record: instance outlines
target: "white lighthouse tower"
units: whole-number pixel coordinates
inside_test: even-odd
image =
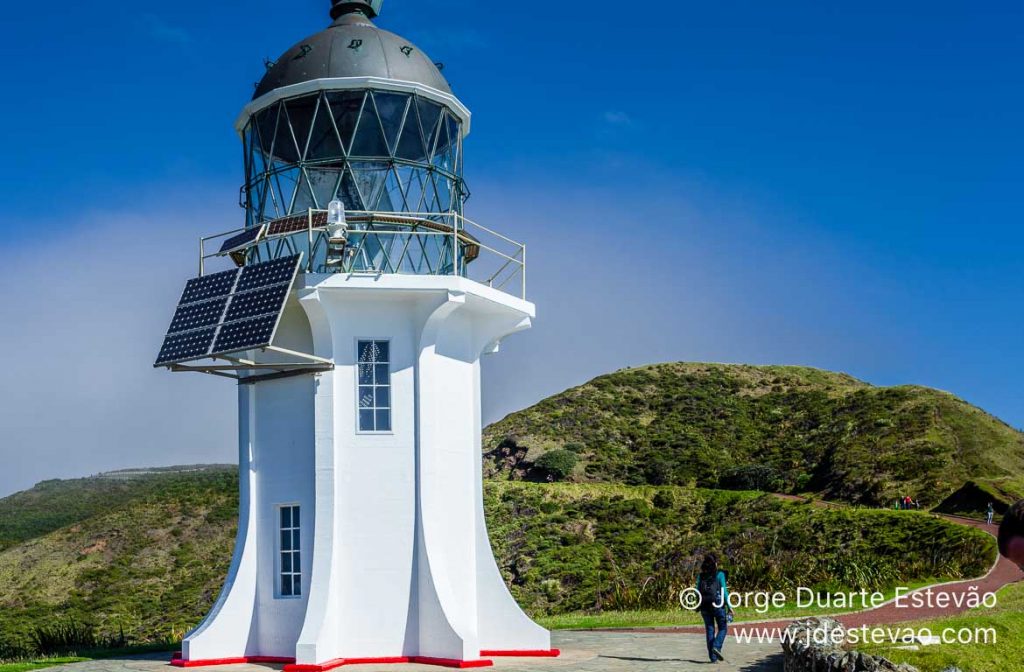
[[[504,583],[490,548],[482,506],[480,356],[497,350],[502,337],[530,327],[535,307],[525,300],[525,247],[463,217],[462,145],[471,119],[434,63],[410,42],[373,25],[380,2],[333,0],[331,26],[293,46],[269,69],[236,124],[245,146],[245,228],[201,241],[200,275],[187,284],[156,364],[178,371],[198,371],[238,379],[240,514],[237,542],[226,586],[207,618],[186,637],[174,665],[196,666],[247,661],[283,662],[302,672],[366,662],[418,662],[460,667],[485,666],[496,655],[553,655],[549,634],[521,612]]]

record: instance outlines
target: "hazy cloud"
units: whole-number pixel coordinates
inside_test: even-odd
[[[625,112],[618,110],[609,110],[604,112],[603,118],[606,123],[613,126],[633,126],[633,121],[630,115]]]
[[[989,385],[1017,379],[1024,363],[1007,344],[1004,371],[985,371],[983,351],[965,347],[981,331],[997,333],[999,313],[952,307],[929,289],[944,270],[917,269],[918,284],[872,269],[869,252],[849,250],[802,226],[793,215],[680,179],[660,181],[654,172],[637,167],[649,179],[622,189],[606,184],[474,182],[473,219],[529,245],[529,296],[539,310],[533,329],[511,337],[483,363],[483,416],[487,423],[594,376],[628,366],[673,360],[800,364],[845,371],[875,383],[919,383],[950,389],[995,411],[1014,407],[1014,399],[986,396]],[[151,366],[185,280],[196,273],[195,240],[200,236],[238,226],[238,208],[210,209],[230,188],[199,190],[166,185],[153,191],[176,208],[172,214],[140,217],[134,207],[62,223],[59,249],[41,259],[38,246],[6,244],[0,269],[0,324],[4,325],[0,390],[0,496],[47,478],[72,477],[118,468],[202,462],[230,462],[236,459],[236,391],[233,382],[196,374],[173,374]],[[967,323],[977,329],[953,334],[951,324]],[[956,356],[959,369],[943,365]]]
[[[149,35],[155,39],[182,47],[190,45],[193,40],[192,36],[188,31],[183,28],[176,26],[170,24],[160,17],[154,14],[148,13],[142,16],[141,19],[143,26]]]
[[[212,213],[198,206],[191,210],[178,197],[176,215],[142,217],[131,211],[91,216],[62,225],[59,247],[49,259],[39,259],[37,246],[0,249],[6,260],[0,269],[0,283],[6,290],[0,304],[0,324],[4,324],[4,347],[0,352],[0,369],[5,374],[0,389],[0,457],[6,467],[0,471],[0,496],[43,479],[84,475],[113,468],[199,462],[227,462],[235,460],[235,391],[230,381],[151,368],[185,279],[197,271],[193,244],[200,234],[231,227],[224,222],[238,219],[238,210]]]

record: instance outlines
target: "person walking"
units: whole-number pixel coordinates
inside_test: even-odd
[[[708,654],[711,662],[725,662],[722,652],[728,628],[728,596],[725,573],[719,569],[717,556],[713,553],[708,553],[703,560],[696,587],[701,599],[700,612],[705,625]]]
[[[988,504],[986,511],[986,521],[987,525],[993,525],[994,517],[994,504],[990,501]]]

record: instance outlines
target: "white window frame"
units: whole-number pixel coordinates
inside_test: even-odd
[[[355,356],[354,378],[355,398],[355,424],[356,434],[373,436],[378,435],[394,435],[394,396],[393,373],[392,365],[394,360],[394,355],[391,338],[373,337],[357,337],[354,342]],[[386,343],[388,347],[388,360],[386,364],[388,368],[388,381],[387,386],[389,394],[389,406],[385,409],[374,406],[370,407],[376,415],[377,410],[387,410],[389,419],[390,429],[384,430],[362,430],[360,422],[360,412],[367,409],[360,406],[360,382],[359,378],[360,360],[360,344],[366,342]],[[372,387],[383,387],[376,384],[376,377]],[[373,425],[376,426],[376,416]],[[375,369],[377,364],[373,364]]]
[[[302,536],[302,506],[297,502],[279,504],[274,507],[275,513],[274,527],[276,528],[275,541],[275,573],[274,577],[275,585],[274,596],[278,599],[302,599],[308,587],[303,577],[301,560],[303,552],[301,541],[298,549],[293,548],[286,550],[282,547],[281,536],[283,531],[297,532],[300,540]],[[284,594],[283,587],[285,573],[283,569],[283,558],[285,553],[291,553],[292,569],[286,574],[294,579],[297,575],[300,582],[300,589],[298,594],[294,594],[294,587],[290,595]],[[290,518],[289,522],[291,527],[283,528],[281,524],[282,509],[287,509],[299,510],[299,525],[295,526]],[[300,562],[294,562],[297,554]]]

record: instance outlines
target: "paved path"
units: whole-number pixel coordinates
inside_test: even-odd
[[[936,607],[899,607],[893,603],[874,609],[839,617],[838,620],[848,627],[912,621],[952,616],[966,611],[969,607],[965,605],[942,608]],[[1014,563],[999,555],[998,561],[986,576],[976,579],[932,587],[933,593],[945,593],[951,596],[965,596],[975,587],[980,595],[989,592],[995,592],[1008,585],[1024,579],[1024,572]],[[949,516],[941,516],[949,521],[978,528],[995,535],[998,528],[994,526],[988,526],[984,522]]]
[[[674,633],[624,633],[557,631],[552,633],[553,646],[562,650],[562,656],[552,659],[537,658],[527,659],[495,658],[493,670],[505,672],[631,672],[693,672],[702,671],[781,672],[781,650],[778,644],[739,644],[729,641],[724,649],[729,662],[717,665],[708,664],[703,636]],[[178,668],[168,666],[169,654],[147,654],[115,659],[82,662],[48,669],[53,672],[176,672]],[[437,672],[446,668],[411,664],[396,665],[354,665],[338,668],[338,672]],[[254,665],[246,664],[193,669],[209,672],[274,672],[282,668],[278,665]]]

